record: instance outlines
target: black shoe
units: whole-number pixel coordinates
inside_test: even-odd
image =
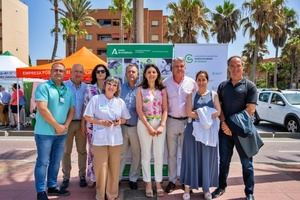
[[[139,189],[138,188],[138,186],[137,182],[129,181],[129,185],[130,189],[135,190]]]
[[[166,193],[170,193],[172,191],[176,188],[176,185],[174,183],[170,182],[169,182],[165,190]]]
[[[84,176],[80,177],[80,179],[79,186],[82,187],[86,187],[87,186],[87,182],[86,181],[85,176]]]
[[[63,181],[60,187],[62,189],[67,189],[69,186],[69,179],[63,179]]]
[[[254,195],[253,194],[249,194],[246,196],[246,200],[255,200]]]
[[[70,194],[71,193],[67,190],[63,188],[59,189],[55,187],[51,187],[53,188],[48,188],[48,196],[69,196]]]
[[[46,192],[45,191],[43,192],[38,192],[37,195],[37,200],[48,200],[48,197]]]
[[[225,193],[225,189],[217,188],[212,194],[212,199],[217,198]]]

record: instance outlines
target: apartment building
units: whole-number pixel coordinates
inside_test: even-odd
[[[101,59],[106,60],[106,47],[107,43],[121,43],[120,24],[120,13],[113,13],[107,9],[95,9],[90,12],[90,15],[96,19],[100,27],[90,24],[85,24],[84,27],[87,30],[88,34],[83,38],[78,39],[78,43],[77,50],[84,46],[91,50],[94,54],[98,55]],[[166,43],[167,41],[164,37],[167,31],[167,16],[163,16],[163,10],[150,10],[146,8],[144,10],[144,43]],[[124,43],[128,43],[132,42],[131,35],[128,30],[124,30]]]
[[[29,46],[28,23],[28,6],[19,0],[0,0],[0,54],[6,51],[10,51],[13,55],[17,57],[25,63],[28,64],[29,50]]]

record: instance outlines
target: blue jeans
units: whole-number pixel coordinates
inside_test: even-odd
[[[35,187],[37,192],[41,192],[46,191],[46,178],[47,180],[47,187],[57,187],[57,177],[60,166],[60,162],[63,156],[66,137],[66,135],[45,135],[35,134],[35,140],[37,148],[37,158],[34,172],[35,180]]]
[[[233,137],[228,136],[221,132],[220,130],[219,137],[219,143],[220,165],[219,184],[219,188],[224,189],[227,187],[227,179],[231,160],[234,146],[236,146],[240,159],[242,165],[243,179],[245,187],[244,191],[246,195],[251,194],[253,194],[254,190],[254,176],[253,161],[252,157],[248,158],[243,152],[243,151],[240,146],[236,142]]]

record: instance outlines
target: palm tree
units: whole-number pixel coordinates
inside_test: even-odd
[[[289,39],[282,50],[281,59],[284,63],[289,65],[291,66],[290,71],[290,83],[298,83],[300,78],[298,73],[299,73],[300,64],[299,60],[300,54],[300,28],[298,28],[294,30],[293,31],[290,38]]]
[[[259,64],[259,66],[261,69],[261,70],[265,72],[265,79],[266,83],[265,84],[268,89],[269,85],[269,73],[274,70],[275,64],[272,62],[265,62],[267,63],[263,63]]]
[[[209,39],[208,31],[209,23],[208,17],[207,15],[209,11],[205,6],[202,0],[179,0],[178,4],[172,2],[167,5],[167,8],[171,10],[171,15],[168,19],[168,25],[169,29],[168,33],[166,37],[174,43],[178,42],[191,43],[197,43],[197,37],[199,30],[202,36],[208,41]]]
[[[265,54],[269,54],[269,52],[266,45],[264,43],[263,45],[256,48],[257,45],[255,41],[250,41],[250,42],[245,44],[244,46],[244,50],[242,52],[242,56],[246,58],[245,60],[246,64],[245,62],[247,68],[253,65],[254,58],[255,56],[256,50],[257,48],[257,55],[258,53],[257,59],[258,63],[262,61]],[[249,71],[248,69],[247,71]]]
[[[222,5],[218,5],[215,10],[217,11],[211,13],[212,17],[212,29],[211,27],[212,36],[217,35],[217,39],[218,43],[228,43],[231,41],[233,42],[236,38],[236,32],[238,31],[239,27],[239,22],[241,15],[241,13],[239,9],[235,8],[235,5],[229,1],[225,0],[223,6]]]
[[[243,25],[244,35],[248,32],[251,39],[253,37],[256,43],[256,48],[254,53],[253,64],[251,69],[250,78],[253,82],[256,82],[255,77],[258,53],[258,48],[262,46],[273,33],[277,32],[281,32],[281,28],[278,24],[282,24],[283,16],[281,12],[280,13],[280,8],[283,6],[284,0],[249,0],[242,4],[247,16],[241,20],[241,25]]]
[[[55,22],[55,25],[52,31],[50,32],[54,33],[54,45],[52,53],[51,60],[53,62],[56,56],[57,49],[58,45],[58,33],[60,30],[59,31],[59,27],[58,23],[59,25],[58,13],[59,15],[58,10],[58,0],[50,0],[50,1],[53,6]]]
[[[94,25],[99,26],[99,25],[93,17],[89,16],[89,13],[91,8],[91,4],[90,0],[62,0],[63,3],[66,9],[67,10],[59,9],[59,13],[63,16],[60,21],[64,29],[64,34],[66,39],[70,41],[72,47],[68,47],[67,50],[69,50],[66,54],[70,55],[76,51],[77,47],[77,38],[83,36],[87,34],[87,31],[82,27],[86,23],[90,23]]]
[[[114,5],[109,6],[109,10],[114,13],[119,12],[120,14],[120,32],[121,38],[120,42],[123,43],[124,43],[124,21],[127,20],[127,23],[127,24],[131,24],[131,22],[128,22],[129,19],[130,21],[129,15],[132,8],[132,0],[112,0],[112,4]],[[124,18],[128,17],[127,18],[127,19]]]
[[[297,19],[295,10],[284,7],[283,10],[284,15],[284,19],[283,24],[279,25],[281,26],[281,34],[280,32],[274,33],[272,40],[273,44],[276,49],[275,54],[275,58],[274,77],[274,87],[277,88],[277,81],[278,67],[277,62],[278,64],[278,53],[279,47],[283,47],[288,37],[291,33],[292,28],[294,28],[297,24]]]

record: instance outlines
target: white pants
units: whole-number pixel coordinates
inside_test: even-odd
[[[141,158],[143,177],[143,181],[146,182],[151,182],[151,172],[150,167],[151,153],[151,149],[153,149],[154,161],[155,181],[157,182],[161,182],[163,177],[162,175],[163,169],[163,162],[164,148],[166,133],[165,128],[163,131],[159,136],[152,136],[149,134],[147,129],[143,122],[139,120],[137,125],[139,138],[141,147]],[[160,123],[160,119],[153,119],[149,122],[152,127],[156,129],[159,125]]]
[[[127,127],[129,126],[122,125],[123,143],[122,147],[121,164],[120,177],[120,181],[122,178],[122,174],[125,166],[127,153],[130,146],[131,152],[131,164],[129,176],[129,180],[135,182],[136,182],[140,175],[141,165],[141,156],[140,143],[137,132],[137,126],[131,127]]]
[[[181,158],[181,152],[177,152],[179,151],[177,150],[182,151],[183,140],[184,136],[183,134],[185,127],[187,123],[187,120],[179,120],[168,117],[166,125],[167,129],[167,136],[168,160],[169,180],[169,181],[174,183],[175,185],[177,178],[177,174],[180,174]],[[180,159],[177,158],[178,154],[180,154]]]

